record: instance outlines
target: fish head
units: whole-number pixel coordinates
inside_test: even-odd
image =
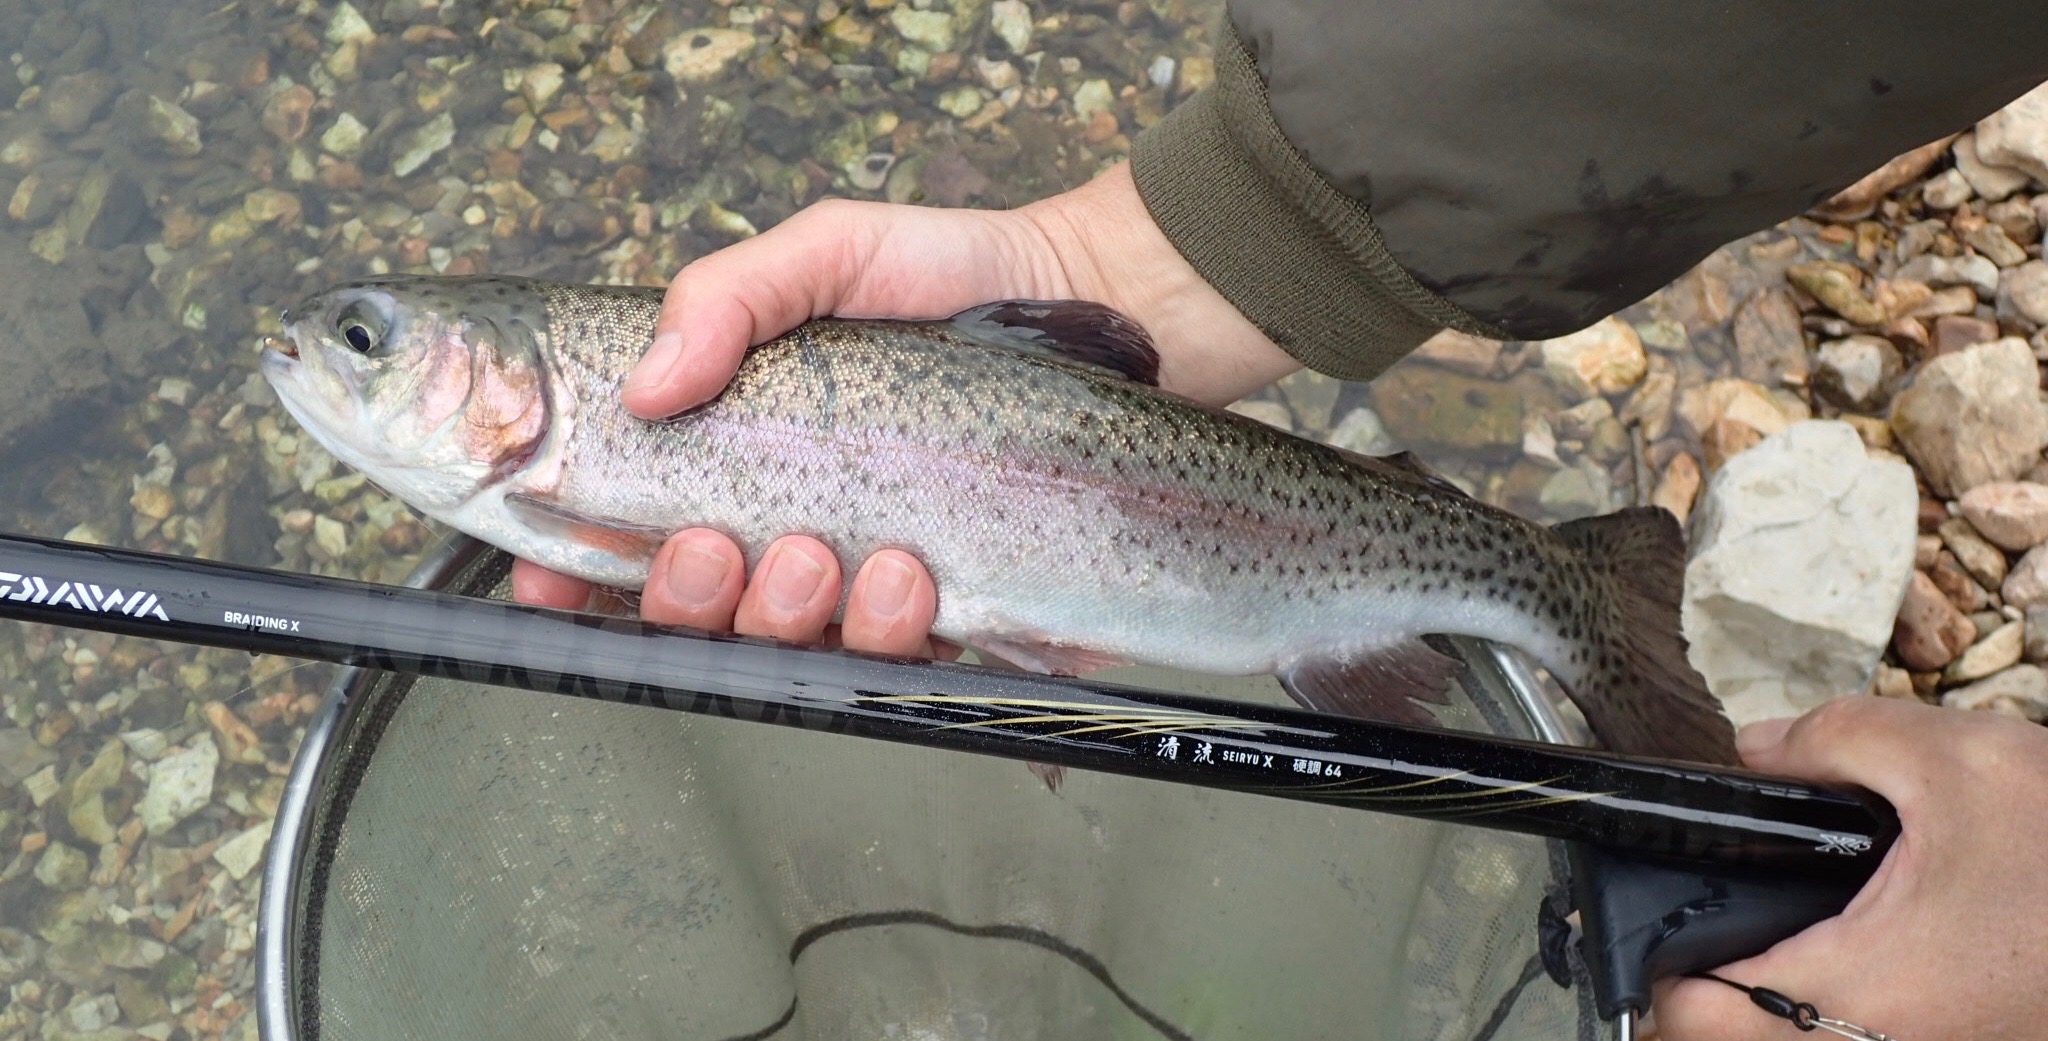
[[[360,471],[390,493],[429,513],[453,509],[526,464],[546,435],[549,409],[538,335],[530,321],[511,309],[496,315],[449,282],[400,276],[344,283],[315,295],[283,315],[284,336],[271,338],[264,348],[260,369],[298,422],[338,459]]]

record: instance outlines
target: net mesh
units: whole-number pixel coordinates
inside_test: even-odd
[[[272,854],[295,860],[291,881],[288,963],[276,982],[295,1014],[274,1025],[268,1041],[902,1039],[906,1041],[1345,1038],[1486,1039],[1594,1037],[1575,994],[1553,986],[1536,965],[1536,908],[1553,881],[1548,852],[1536,839],[1075,770],[1055,795],[1018,762],[434,680],[360,678],[321,756],[306,823]],[[1129,669],[1118,681],[1284,703],[1276,688]],[[1492,702],[1459,695],[1447,723],[1522,734]],[[502,561],[487,558],[453,580],[461,591],[502,591]]]

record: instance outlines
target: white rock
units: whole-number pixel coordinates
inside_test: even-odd
[[[444,111],[401,138],[401,147],[391,166],[391,173],[397,177],[406,177],[423,166],[435,155],[449,147],[454,140],[455,128],[452,114]]]
[[[230,839],[217,848],[213,854],[213,859],[219,863],[237,880],[242,879],[261,862],[273,827],[272,821],[266,821],[244,831]]]
[[[1330,444],[1369,456],[1382,456],[1392,454],[1401,450],[1399,443],[1386,429],[1380,417],[1369,407],[1359,406],[1346,415],[1329,436]]]
[[[1102,111],[1113,111],[1115,96],[1107,80],[1097,78],[1086,81],[1073,94],[1073,105],[1076,116],[1085,121]]]
[[[320,144],[323,150],[338,157],[347,158],[359,152],[369,129],[355,116],[344,111],[337,118],[334,124],[321,135]]]
[[[327,25],[325,34],[327,41],[338,46],[346,43],[366,44],[374,42],[377,37],[374,29],[355,5],[344,0],[335,7]]]
[[[1900,462],[1870,457],[1854,427],[1836,420],[1798,423],[1730,460],[1711,480],[1697,512],[1694,555],[1687,568],[1682,618],[1692,661],[1737,723],[1802,713],[1826,700],[1867,689],[1890,635],[1914,560],[1918,497],[1911,468]]]
[[[161,835],[210,802],[219,755],[210,735],[200,735],[187,750],[166,756],[151,765],[148,788],[135,809],[150,836]]]
[[[1978,123],[1975,144],[1978,157],[1987,163],[2021,169],[2043,184],[2048,184],[2048,83],[2045,83]]]
[[[1029,52],[1033,26],[1029,6],[1022,0],[996,0],[990,7],[991,28],[1009,47],[1014,54],[1021,56]]]
[[[1952,210],[1971,199],[1973,192],[1971,184],[1958,170],[1950,169],[1928,180],[1922,190],[1922,199],[1928,207],[1937,210]]]
[[[550,62],[533,65],[518,76],[517,89],[535,113],[542,112],[565,83],[565,68],[559,64]]]
[[[720,27],[706,27],[682,31],[663,45],[663,67],[677,82],[689,84],[706,82],[726,76],[733,65],[750,54],[757,44],[753,34],[742,30]],[[937,15],[941,21],[951,21],[949,16]],[[917,12],[917,16],[930,17],[927,13]],[[907,9],[898,9],[899,14]]]
[[[1995,482],[1977,486],[1964,493],[1959,502],[1962,515],[1990,542],[2008,551],[2025,551],[2048,540],[2048,486],[2022,481],[2018,482]]]
[[[2005,272],[2003,276],[2002,294],[2008,298],[2019,313],[2039,325],[2048,326],[2048,262],[2033,260]]]
[[[2009,337],[1932,358],[1916,373],[1913,383],[1896,397],[1890,419],[1901,446],[1938,496],[1955,497],[1985,482],[2014,480],[2033,466],[2044,443],[2048,443],[2048,419],[2039,400],[2037,363],[2025,340]]]
[[[1956,169],[1975,191],[1978,196],[1989,202],[1998,202],[2028,186],[2030,178],[2026,172],[2012,167],[1991,165],[1984,162],[1977,151],[1974,133],[1965,133],[1957,139],[1952,148],[1956,161]]]
[[[1994,298],[1998,288],[2000,273],[1997,265],[1987,258],[1972,254],[1951,258],[1939,257],[1929,252],[1914,257],[1899,268],[1896,278],[1923,282],[1935,287],[1963,285],[1974,289],[1981,299]]]
[[[922,11],[906,6],[897,6],[890,9],[889,20],[903,38],[936,53],[953,50],[955,37],[952,14],[942,11]]]
[[[2048,544],[2030,550],[2013,565],[2001,587],[2000,594],[2008,605],[2024,610],[2039,607],[2048,607]]]
[[[75,1030],[89,1034],[100,1031],[118,1022],[120,1018],[120,1009],[114,994],[108,993],[92,997],[80,996],[66,1009],[66,1016]]]

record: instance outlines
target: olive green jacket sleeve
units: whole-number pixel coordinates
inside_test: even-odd
[[[1981,0],[1949,5],[1893,0],[1664,4],[1609,0],[1544,5],[1521,0],[1235,0],[1217,43],[1217,81],[1138,139],[1131,159],[1138,188],[1154,218],[1193,266],[1284,348],[1313,368],[1348,378],[1371,378],[1443,326],[1503,338],[1545,338],[1581,328],[1665,285],[1721,244],[1799,213],[1903,151],[1965,127],[2048,78],[2048,25],[2035,0]]]

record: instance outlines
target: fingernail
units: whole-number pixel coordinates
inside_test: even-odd
[[[780,548],[769,563],[763,593],[766,606],[781,613],[793,614],[803,609],[817,591],[825,574],[825,569],[807,553]]]
[[[1759,721],[1745,726],[1739,730],[1736,736],[1737,752],[1746,757],[1766,752],[1780,744],[1794,721],[1791,717]]]
[[[674,553],[666,573],[668,589],[672,598],[681,606],[694,608],[708,605],[716,598],[723,586],[731,567],[730,558],[692,546],[683,546]]]
[[[671,332],[657,335],[650,349],[630,372],[623,384],[623,389],[631,391],[643,391],[657,388],[666,381],[670,373],[680,362],[682,354],[682,338],[680,334]]]
[[[901,614],[916,583],[916,573],[901,561],[890,557],[881,557],[872,564],[862,591],[864,600],[871,611],[880,616],[890,618]]]

